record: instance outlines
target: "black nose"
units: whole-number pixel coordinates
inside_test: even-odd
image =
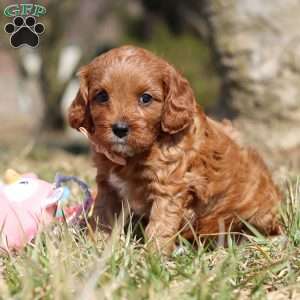
[[[112,130],[115,135],[120,138],[122,138],[126,136],[127,136],[129,129],[127,124],[122,122],[119,122],[112,125]]]

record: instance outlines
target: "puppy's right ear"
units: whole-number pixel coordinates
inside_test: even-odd
[[[80,87],[78,92],[69,109],[68,114],[68,121],[71,127],[77,129],[77,131],[80,127],[84,127],[91,134],[94,130],[94,125],[92,119],[88,102],[88,80],[87,76],[88,68],[83,66],[77,74],[80,80]]]

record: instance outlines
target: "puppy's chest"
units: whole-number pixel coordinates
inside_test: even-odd
[[[148,214],[151,205],[151,201],[149,199],[149,194],[147,188],[147,186],[140,178],[136,177],[123,176],[115,172],[111,172],[109,176],[108,180],[110,184],[117,192],[120,198],[125,205],[129,204],[131,209],[137,214],[141,215],[144,214]]]

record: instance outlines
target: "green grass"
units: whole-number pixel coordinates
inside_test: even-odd
[[[0,259],[0,299],[132,299],[136,300],[143,299],[260,299],[299,299],[300,295],[300,230],[300,215],[299,202],[300,182],[295,179],[288,184],[286,202],[282,210],[283,221],[285,229],[284,236],[273,238],[265,238],[258,236],[246,237],[242,244],[237,245],[228,237],[228,248],[219,247],[213,250],[203,247],[195,248],[183,243],[181,252],[176,252],[168,258],[147,252],[143,244],[132,236],[130,229],[126,233],[118,227],[110,240],[104,241],[103,236],[98,232],[91,236],[78,228],[70,227],[64,224],[57,224],[41,233],[35,241],[18,254],[2,255]],[[36,171],[42,178],[52,181],[56,172],[79,175],[94,186],[94,171],[88,156],[74,156],[59,150],[48,151],[37,146],[34,151],[24,157],[17,156],[12,157],[6,152],[0,152],[0,171],[3,175],[5,168],[12,167],[21,172]]]

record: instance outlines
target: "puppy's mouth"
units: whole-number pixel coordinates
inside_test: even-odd
[[[111,143],[114,145],[126,145],[128,143],[127,138],[120,138],[113,136],[111,139]]]
[[[112,143],[111,150],[112,151],[110,151],[101,145],[96,142],[95,141],[92,135],[89,134],[87,130],[83,127],[80,127],[79,130],[82,134],[88,138],[96,152],[104,154],[108,159],[117,164],[124,166],[127,164],[126,158],[130,155],[127,154],[131,153],[130,149],[126,144],[122,144],[126,141],[120,143],[120,141],[116,141]],[[124,154],[126,153],[127,155]]]
[[[112,151],[113,151],[119,155],[123,156],[124,157],[132,157],[134,154],[133,148],[128,145],[126,140],[120,139],[118,139],[113,141],[111,147]]]

